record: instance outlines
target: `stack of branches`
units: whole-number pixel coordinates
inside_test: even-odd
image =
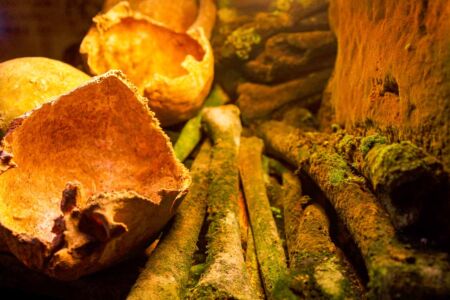
[[[129,295],[130,299],[241,299],[300,299],[317,297],[327,299],[343,298],[358,299],[363,296],[364,288],[356,272],[343,253],[334,243],[330,234],[330,221],[322,206],[302,193],[302,188],[299,178],[290,170],[277,161],[263,156],[264,140],[249,134],[251,129],[242,127],[239,109],[234,104],[204,108],[200,118],[208,137],[200,138],[200,146],[189,156],[194,158],[192,166],[193,185],[184,202],[180,207],[173,224],[149,259],[144,270],[140,275]],[[184,129],[175,144],[188,140],[185,136],[189,131]],[[197,179],[200,174],[203,179],[199,185]],[[208,102],[219,94],[213,93]],[[271,176],[277,180],[271,184]],[[203,162],[199,170],[199,160]]]
[[[192,186],[170,225],[166,229],[128,293],[128,299],[362,299],[393,299],[407,297],[418,299],[446,299],[450,294],[450,270],[447,253],[435,249],[421,240],[420,246],[406,239],[409,228],[415,228],[426,220],[428,226],[433,225],[426,216],[434,213],[434,232],[448,233],[448,227],[439,222],[438,216],[445,216],[448,210],[439,196],[445,189],[449,177],[440,162],[409,142],[393,143],[378,135],[363,137],[351,136],[340,130],[331,134],[314,131],[306,120],[305,125],[294,127],[283,121],[269,120],[253,123],[251,128],[242,127],[239,109],[233,104],[205,108],[199,116],[203,127],[198,145],[185,161],[191,168]],[[188,140],[185,135],[193,132],[184,129],[175,144]],[[226,101],[217,90],[208,100]],[[97,286],[104,287],[101,281],[91,281]]]
[[[365,137],[351,136],[341,129],[331,134],[316,131],[308,118],[298,119],[294,125],[290,113],[281,114],[280,120],[266,120],[253,122],[250,127],[242,127],[239,109],[234,104],[205,108],[200,117],[207,136],[199,139],[202,146],[191,153],[194,184],[166,236],[161,241],[131,291],[130,299],[186,298],[191,299],[359,299],[363,298],[392,299],[409,296],[418,299],[444,299],[450,295],[450,268],[446,251],[435,247],[441,233],[448,242],[448,225],[445,221],[448,210],[445,197],[448,175],[440,162],[410,142],[393,143],[379,134]],[[195,184],[198,162],[203,156],[204,162],[202,172],[204,180],[200,186]],[[217,88],[207,102],[222,103],[228,101]],[[183,130],[176,144],[188,140],[185,136],[189,131]],[[185,212],[186,207],[195,205],[196,211]],[[180,216],[184,216],[185,227],[178,224]]]
[[[234,3],[239,1],[223,1],[229,4],[219,7],[218,18],[213,39],[217,79],[231,96],[236,99],[244,121],[264,118],[276,111],[288,106],[305,107],[314,110],[319,108],[322,92],[331,74],[336,54],[336,39],[329,27],[327,9],[329,0],[309,1],[302,0],[294,1],[264,1],[266,5],[261,5],[262,1],[244,1],[247,5],[238,5]]]
[[[334,133],[318,132],[314,116],[307,108],[317,109],[334,61],[336,41],[329,29],[327,19],[327,1],[233,1],[220,1],[219,21],[213,41],[217,72],[216,83],[201,112],[180,128],[168,129],[177,157],[191,168],[192,186],[172,221],[161,236],[142,269],[125,292],[129,299],[318,299],[393,299],[410,297],[416,299],[444,299],[450,297],[450,269],[447,252],[448,232],[448,175],[440,162],[410,142],[395,142],[377,134],[365,137],[353,136],[336,127]],[[237,106],[228,104],[231,99],[237,99]],[[255,14],[255,7],[263,11]]]
[[[200,113],[185,124],[180,133],[173,134],[176,154],[188,166],[192,165],[193,185],[167,233],[163,237],[129,294],[129,299],[359,299],[363,298],[390,299],[409,297],[428,299],[447,298],[450,294],[450,271],[447,252],[442,241],[448,241],[447,200],[448,176],[440,162],[409,142],[394,142],[380,135],[362,137],[350,135],[336,127],[334,134],[318,132],[313,113],[318,107],[335,59],[336,41],[328,26],[327,15],[328,0],[310,1],[231,1],[219,1],[219,20],[213,39],[216,63],[216,84]],[[237,106],[227,104],[232,98],[237,100]]]

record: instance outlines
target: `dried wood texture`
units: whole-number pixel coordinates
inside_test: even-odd
[[[202,146],[191,168],[192,183],[190,190],[175,216],[169,231],[163,238],[147,262],[145,268],[137,280],[128,297],[129,300],[146,299],[183,299],[189,275],[189,271],[193,261],[193,255],[196,249],[200,231],[206,212],[207,193],[209,182],[209,169],[211,150],[210,142],[205,142]]]
[[[0,176],[0,223],[1,233],[10,251],[28,267],[39,270],[59,279],[74,279],[101,269],[122,259],[144,244],[165,225],[172,216],[187,190],[191,181],[187,171],[181,163],[177,161],[168,139],[159,126],[145,99],[138,96],[136,90],[117,70],[95,78],[84,85],[43,105],[17,122],[4,138],[2,145],[2,165],[7,167]]]
[[[264,51],[255,59],[248,62],[245,66],[245,72],[248,77],[256,82],[269,83],[280,82],[297,78],[302,75],[326,68],[332,68],[335,60],[336,46],[336,39],[331,31],[312,31],[308,32],[288,33],[280,33],[268,39],[266,43]]]
[[[239,190],[238,158],[241,130],[238,107],[232,105],[204,109],[203,117],[213,142],[213,146],[211,166],[211,181],[208,191],[208,220],[209,224],[207,236],[208,248],[208,254],[206,262],[206,268],[197,285],[190,294],[190,299],[254,299],[255,293],[252,288],[246,268],[241,241],[238,204]]]
[[[365,137],[357,137],[341,133],[335,136],[333,143],[337,152],[341,155],[371,183],[373,190],[389,214],[394,226],[399,230],[418,223],[426,210],[431,206],[443,207],[442,202],[449,201],[438,194],[448,177],[441,162],[410,142],[390,143],[386,137],[378,135],[373,135]]]
[[[356,276],[349,264],[331,240],[329,229],[330,224],[327,216],[322,208],[317,203],[309,203],[305,208],[301,216],[298,220],[299,224],[295,238],[295,244],[290,252],[293,253],[290,268],[294,276],[291,286],[294,290],[307,299],[311,298],[322,297],[332,299],[360,299],[362,294],[361,289],[357,281],[355,281]],[[301,202],[308,202],[305,198]],[[300,207],[300,202],[296,204]]]
[[[255,137],[242,139],[239,157],[239,165],[242,182],[248,208],[255,245],[256,252],[267,297],[270,299],[296,299],[295,295],[288,289],[288,273],[285,254],[283,248],[272,213],[264,182],[263,175],[262,159],[263,143],[261,140]]]
[[[320,133],[303,133],[299,130],[279,122],[267,122],[258,127],[258,132],[272,152],[297,167],[301,167],[318,185],[327,197],[341,219],[347,227],[358,247],[366,264],[369,274],[370,295],[374,298],[393,299],[398,295],[413,297],[417,299],[439,298],[447,298],[450,294],[450,267],[448,263],[448,257],[446,253],[433,252],[429,253],[415,250],[399,241],[389,217],[373,194],[368,189],[363,178],[354,173],[343,158],[327,146],[327,139],[319,141]]]
[[[293,101],[307,98],[323,91],[331,74],[331,69],[327,69],[309,74],[307,76],[272,86],[268,85],[252,83],[244,83],[239,85],[238,90],[239,97],[238,100],[238,106],[240,107],[243,118],[250,119],[260,118],[268,115],[280,107]]]

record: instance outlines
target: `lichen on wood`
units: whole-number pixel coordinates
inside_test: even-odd
[[[330,235],[328,218],[323,209],[308,196],[302,194],[301,184],[299,178],[273,158],[269,160],[272,170],[282,178],[283,195],[282,199],[284,214],[284,225],[289,258],[289,268],[292,278],[290,287],[303,298],[323,297],[333,299],[357,299],[362,293],[360,285],[355,279],[356,275],[348,262],[332,241]]]
[[[201,147],[199,152],[191,168],[192,184],[190,189],[183,202],[180,206],[168,232],[163,237],[156,249],[149,258],[144,269],[139,276],[128,297],[129,300],[138,299],[183,299],[195,250],[201,227],[203,223],[206,213],[207,192],[209,183],[209,168],[211,152],[211,148],[210,144],[207,140]]]
[[[288,289],[288,273],[285,254],[282,245],[272,213],[269,201],[267,197],[263,176],[262,159],[263,144],[261,140],[255,137],[242,138],[239,159],[239,167],[250,218],[250,222],[252,228],[256,251],[266,294],[269,299],[296,299],[295,295]]]
[[[279,176],[282,182],[280,200],[281,206],[283,210],[284,222],[284,230],[286,238],[286,243],[288,255],[289,267],[291,267],[293,262],[296,251],[297,237],[300,223],[300,219],[303,212],[302,206],[305,199],[302,194],[302,189],[300,180],[279,162],[273,159],[270,159],[269,163],[271,170]]]
[[[183,162],[190,154],[201,140],[202,136],[201,123],[201,111],[197,116],[187,121],[182,130],[174,146],[174,150],[176,155],[179,160]],[[211,91],[204,104],[204,107],[213,107],[223,105],[229,102],[229,97],[217,83]]]
[[[263,286],[262,281],[260,275],[259,266],[257,258],[255,244],[251,227],[248,227],[248,239],[246,252],[245,257],[246,267],[248,272],[251,285],[255,293],[255,299],[265,299],[265,295]]]
[[[203,113],[203,118],[210,136],[213,142],[212,157],[210,168],[211,176],[211,182],[208,189],[208,230],[207,234],[208,250],[205,270],[198,283],[190,292],[188,298],[193,299],[229,298],[236,299],[253,299],[255,295],[249,280],[249,276],[246,269],[241,241],[237,202],[239,195],[238,155],[240,142],[241,126],[238,107],[232,105],[211,108],[206,108]]]
[[[339,251],[331,240],[329,229],[330,224],[328,218],[323,209],[317,204],[304,198],[297,205],[303,204],[305,207],[300,218],[296,220],[300,223],[299,224],[296,237],[295,249],[293,252],[290,268],[293,278],[291,286],[295,291],[307,299],[314,297],[322,297],[332,299],[360,299],[362,293],[359,283],[354,280],[355,276],[353,271],[348,262]]]
[[[438,206],[442,200],[436,193],[446,181],[448,177],[441,162],[410,142],[405,141],[397,143],[390,143],[386,137],[379,135],[373,135],[365,137],[357,137],[341,133],[334,138],[335,149],[344,157],[363,175],[368,179],[375,193],[388,212],[397,230],[416,224],[423,215],[430,197],[433,197],[434,205]]]
[[[447,254],[436,252],[428,253],[412,249],[406,244],[401,243],[397,238],[395,230],[387,214],[375,197],[366,186],[365,179],[354,173],[346,161],[327,145],[326,139],[321,141],[308,138],[308,133],[303,133],[299,130],[274,121],[264,123],[258,127],[259,134],[265,141],[270,151],[287,161],[300,168],[314,180],[327,197],[339,217],[343,221],[360,250],[369,273],[370,280],[369,284],[371,297],[378,298],[393,299],[397,293],[423,299],[430,297],[444,297],[450,295],[450,269]]]

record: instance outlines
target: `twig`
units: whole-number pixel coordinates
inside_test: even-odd
[[[256,251],[266,294],[269,299],[295,299],[295,295],[288,289],[288,273],[285,255],[275,222],[273,218],[268,198],[266,193],[263,175],[262,158],[263,143],[260,139],[253,137],[251,138],[242,138],[239,159],[239,167],[250,218],[251,225],[255,242]]]
[[[208,246],[208,254],[206,262],[206,268],[198,283],[190,293],[189,298],[194,299],[216,299],[221,298],[244,299],[254,299],[255,293],[251,287],[244,260],[239,227],[237,201],[239,194],[238,161],[238,154],[240,141],[241,127],[239,116],[239,110],[234,105],[228,105],[215,108],[209,108],[204,110],[203,118],[213,141],[213,146],[211,166],[211,181],[208,191],[208,218],[209,224],[207,236]]]
[[[202,122],[201,111],[197,116],[187,121],[180,133],[174,146],[175,155],[179,160],[183,162],[190,154],[201,140],[202,136],[201,129],[201,120]],[[204,107],[213,107],[222,105],[230,101],[227,95],[220,86],[216,84],[213,88],[210,94],[206,100],[205,99]]]
[[[192,178],[192,184],[189,192],[178,210],[170,230],[162,240],[149,258],[144,269],[137,280],[128,297],[129,300],[142,299],[182,299],[184,295],[184,290],[187,282],[192,261],[201,227],[205,217],[206,211],[207,188],[209,183],[209,175],[208,171],[210,162],[211,148],[209,142],[205,142],[202,146],[193,164],[191,172]]]

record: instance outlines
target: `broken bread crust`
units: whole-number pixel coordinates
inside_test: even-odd
[[[141,93],[150,99],[148,104],[155,113],[163,126],[173,125],[193,117],[200,108],[211,87],[214,73],[214,62],[212,49],[205,31],[210,29],[203,27],[205,15],[212,15],[211,10],[214,6],[207,10],[199,8],[198,19],[186,33],[175,32],[162,24],[137,11],[131,10],[129,2],[120,2],[106,13],[98,15],[94,18],[94,24],[91,28],[81,44],[80,50],[92,74],[100,74],[110,69],[121,69],[138,88]]]
[[[41,106],[27,115],[10,130],[3,140],[2,153],[10,158],[2,162],[3,172],[0,176],[0,220],[1,234],[10,251],[29,267],[43,272],[58,279],[69,280],[97,271],[122,259],[144,244],[164,226],[174,213],[182,198],[187,192],[190,182],[188,171],[176,158],[167,137],[163,132],[146,102],[118,71],[111,71],[90,81],[86,84]]]

